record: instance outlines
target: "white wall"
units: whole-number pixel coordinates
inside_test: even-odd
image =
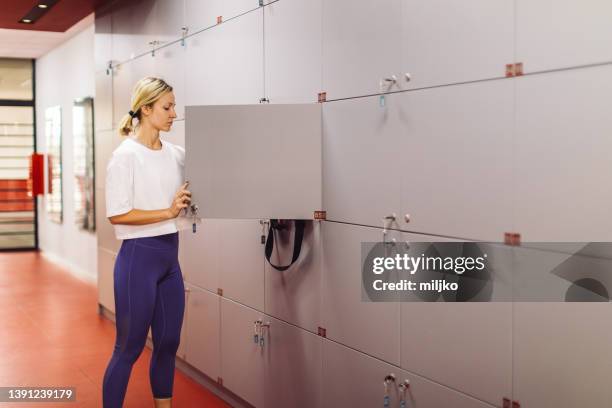
[[[39,245],[44,254],[67,267],[76,275],[92,282],[96,280],[97,250],[97,239],[95,234],[79,230],[75,222],[73,198],[74,190],[72,109],[74,99],[85,97],[93,97],[95,93],[94,68],[94,15],[88,17],[90,24],[58,47],[36,60],[36,87],[37,147],[40,152],[46,152],[46,141],[44,117],[46,108],[59,105],[62,110],[62,178],[63,200],[63,223],[58,224],[48,219],[45,209],[45,199],[39,197],[39,216],[38,220],[39,238]]]

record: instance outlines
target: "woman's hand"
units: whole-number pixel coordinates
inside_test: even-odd
[[[176,193],[171,207],[167,209],[170,216],[169,218],[176,218],[180,214],[181,210],[188,207],[191,201],[191,192],[186,189],[189,183],[190,182],[185,182],[181,187]]]

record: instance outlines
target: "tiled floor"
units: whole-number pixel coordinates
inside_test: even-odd
[[[104,371],[112,353],[115,337],[115,324],[97,314],[97,290],[95,286],[80,281],[35,252],[0,252],[0,386],[76,386],[77,403],[0,403],[0,406],[29,407],[101,407],[101,388]],[[228,407],[223,401],[180,372],[176,371],[174,387],[173,407]],[[124,406],[128,408],[153,407],[148,371],[151,351],[146,347],[132,371]]]

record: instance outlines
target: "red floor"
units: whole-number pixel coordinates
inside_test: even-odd
[[[101,407],[101,388],[104,371],[112,353],[115,337],[115,324],[97,314],[97,290],[95,286],[80,281],[35,252],[0,253],[0,386],[76,386],[77,403],[0,403],[0,406],[29,407]],[[175,377],[173,407],[228,407],[223,401],[177,370]],[[150,348],[146,347],[133,369],[124,406],[129,408],[154,407],[148,376],[148,370],[151,353]]]

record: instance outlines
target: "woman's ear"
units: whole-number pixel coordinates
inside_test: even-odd
[[[147,105],[143,105],[140,110],[146,116],[150,115],[152,111],[152,110],[151,106]]]

